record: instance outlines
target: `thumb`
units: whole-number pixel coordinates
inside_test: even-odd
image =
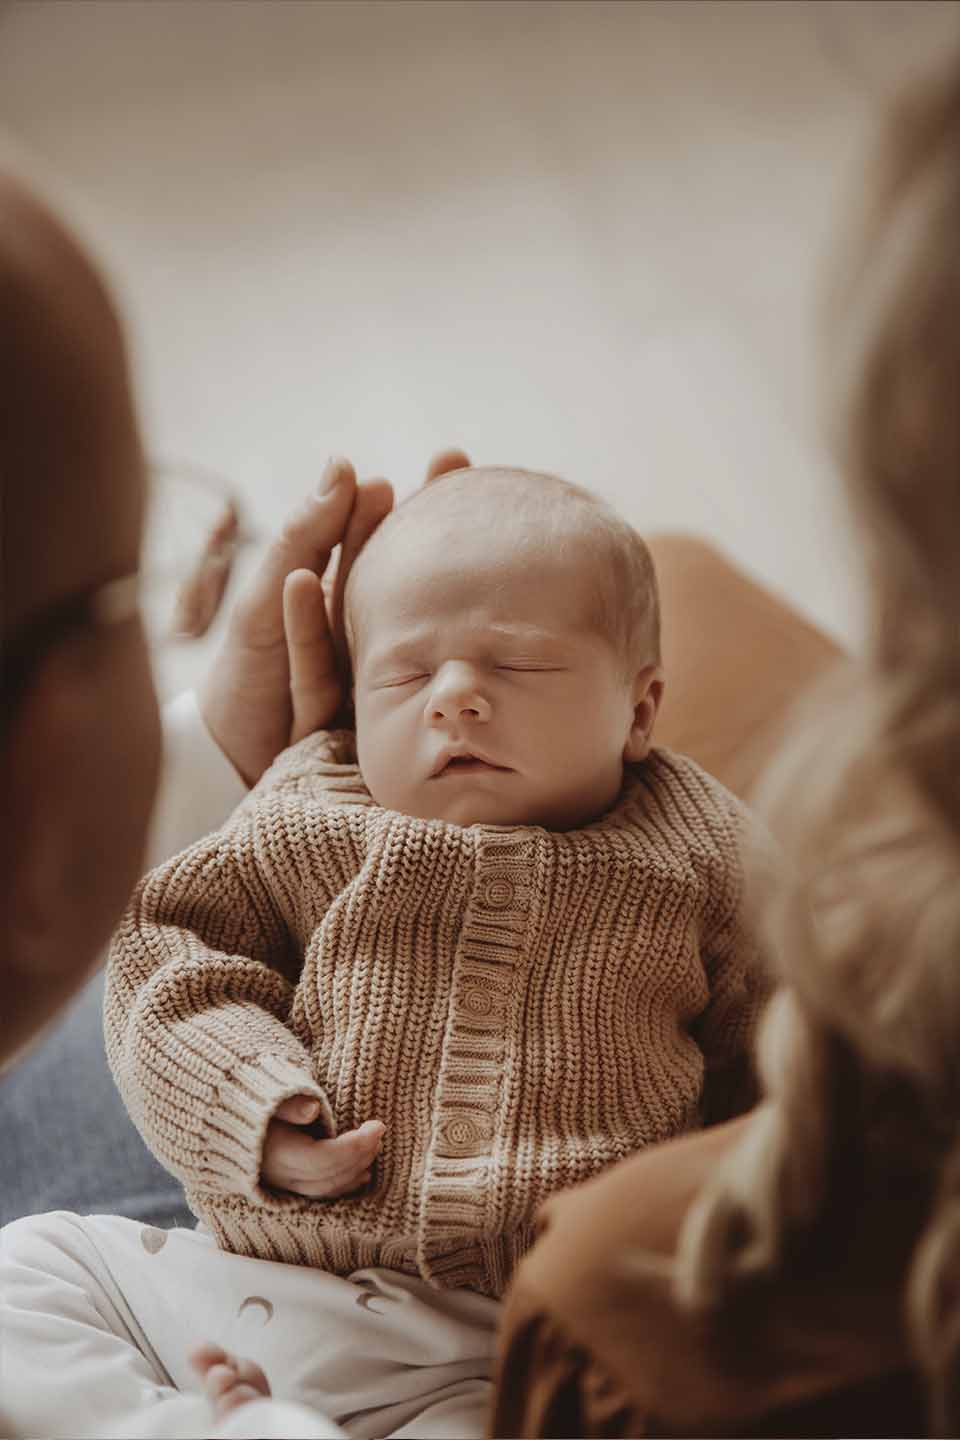
[[[286,577],[283,592],[284,626],[289,665],[292,720],[290,744],[331,723],[340,704],[341,691],[322,582],[313,571],[299,568]]]
[[[286,1098],[275,1110],[275,1118],[294,1124],[309,1124],[318,1117],[320,1110],[320,1104],[315,1098],[303,1095],[299,1095]]]

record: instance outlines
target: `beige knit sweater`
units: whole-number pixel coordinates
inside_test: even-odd
[[[472,826],[412,818],[374,806],[359,777],[351,735],[314,735],[282,755],[227,825],[143,879],[115,940],[109,963],[105,1021],[109,1060],[130,1112],[152,1150],[185,1185],[189,1202],[227,1250],[346,1273],[371,1263],[408,1270],[442,1286],[465,1286],[498,1296],[531,1239],[531,1222],[542,1200],[643,1146],[700,1124],[703,1090],[749,1047],[764,987],[741,923],[740,839],[745,814],[736,800],[693,762],[661,750],[628,774],[617,808],[583,830],[558,834],[534,827]],[[298,1092],[318,1097],[331,1132],[380,1117],[388,1126],[370,1187],[357,1195],[325,1202],[265,1190],[258,1181],[265,1127],[280,1101]]]

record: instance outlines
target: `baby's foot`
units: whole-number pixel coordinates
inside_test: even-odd
[[[216,1418],[221,1419],[238,1407],[255,1399],[270,1396],[271,1390],[265,1374],[255,1362],[231,1354],[214,1344],[204,1344],[196,1348],[190,1355],[190,1362],[203,1381],[204,1391],[211,1404]]]

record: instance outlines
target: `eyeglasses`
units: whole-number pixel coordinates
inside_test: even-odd
[[[77,630],[95,630],[121,623],[142,611],[152,649],[204,637],[221,609],[238,553],[257,542],[255,533],[242,521],[240,502],[229,486],[215,473],[196,466],[167,462],[148,465],[148,495],[141,570],[62,598],[33,618],[5,647],[0,667],[4,716],[10,715],[40,657]]]
[[[206,634],[221,609],[238,554],[256,544],[257,535],[244,520],[239,498],[219,474],[196,466],[170,462],[153,462],[149,467],[148,501],[141,570],[143,612],[153,646],[200,639]]]

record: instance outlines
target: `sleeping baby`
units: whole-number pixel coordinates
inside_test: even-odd
[[[449,474],[405,501],[377,530],[351,571],[344,605],[356,727],[313,735],[286,751],[225,826],[144,879],[111,949],[106,1006],[107,1053],[127,1106],[150,1147],[183,1182],[190,1205],[226,1251],[348,1275],[373,1266],[497,1298],[531,1240],[536,1210],[547,1197],[646,1145],[737,1112],[752,1100],[749,1052],[766,987],[742,912],[741,845],[748,818],[737,800],[693,762],[650,744],[662,688],[657,587],[647,548],[634,530],[596,497],[555,477],[505,468]],[[219,1393],[231,1389],[219,1358]]]

